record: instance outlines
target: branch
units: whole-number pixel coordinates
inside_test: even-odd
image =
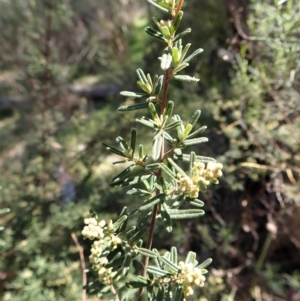
[[[80,257],[81,266],[82,270],[82,281],[83,287],[85,287],[87,284],[87,277],[85,272],[86,268],[84,256],[83,249],[79,243],[77,237],[75,233],[73,232],[71,235],[74,242],[78,250]],[[86,301],[86,289],[84,288],[82,290],[82,301]]]

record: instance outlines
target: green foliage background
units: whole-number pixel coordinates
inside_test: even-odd
[[[148,73],[158,68],[158,47],[144,34],[143,29],[153,12],[146,2],[130,0],[79,0],[69,1],[47,0],[0,0],[0,69],[0,187],[0,208],[10,208],[10,213],[0,214],[0,226],[4,227],[0,233],[0,296],[2,300],[80,300],[82,288],[81,264],[78,250],[71,236],[74,232],[88,257],[89,243],[82,240],[80,232],[90,207],[105,218],[115,218],[124,204],[133,207],[139,200],[128,196],[120,189],[109,189],[108,185],[116,170],[110,163],[114,160],[99,147],[102,142],[110,143],[118,129],[127,138],[136,113],[122,115],[115,112],[122,102],[131,103],[130,99],[122,99],[117,94],[107,95],[105,101],[94,104],[91,99],[71,94],[68,85],[117,85],[128,90],[135,85],[135,69],[140,66]],[[244,8],[246,18],[236,22],[237,11],[228,8],[244,5],[245,1],[186,1],[184,26],[193,28],[189,40],[194,48],[202,47],[206,52],[189,67],[189,74],[201,77],[200,85],[173,85],[170,98],[181,103],[178,107],[182,116],[189,116],[192,109],[202,109],[201,122],[208,126],[209,143],[201,145],[201,154],[213,157],[224,164],[225,176],[216,190],[201,196],[206,205],[206,215],[200,220],[177,225],[172,238],[158,234],[155,238],[155,248],[167,248],[174,244],[185,253],[189,250],[197,252],[200,260],[211,256],[214,260],[206,287],[195,296],[195,300],[300,300],[299,218],[300,212],[300,119],[299,115],[300,99],[300,8],[297,1],[255,1]],[[72,201],[64,199],[62,193],[69,182]],[[220,55],[220,49],[227,49],[232,56],[230,61]],[[91,292],[91,298],[98,298]]]

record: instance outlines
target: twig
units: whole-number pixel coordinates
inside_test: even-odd
[[[87,284],[87,277],[85,272],[86,268],[84,256],[83,249],[79,243],[77,237],[75,233],[73,232],[71,235],[74,242],[78,250],[80,257],[81,266],[82,270],[82,283],[83,287],[82,292],[82,301],[86,301],[86,289],[84,288]]]

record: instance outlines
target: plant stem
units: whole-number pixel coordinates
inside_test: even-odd
[[[153,207],[150,226],[147,242],[146,245],[146,249],[150,250],[152,245],[156,218],[158,210],[158,204],[157,204]],[[163,87],[163,92],[161,104],[161,116],[164,112],[166,107],[168,91],[169,81],[169,70],[168,68],[165,72]],[[148,263],[149,265],[149,258],[150,257],[146,256],[143,259],[143,265],[142,276],[146,278]],[[140,287],[138,295],[138,301],[142,301],[142,296],[144,289]],[[161,150],[160,162],[164,161],[164,145],[163,143]],[[160,169],[157,176],[158,179],[161,175],[162,171]]]
[[[148,237],[147,241],[146,248],[150,250],[152,245],[153,239],[154,229],[156,218],[156,217],[158,210],[158,204],[156,204],[153,208],[152,212],[151,221]],[[142,276],[145,277],[147,272],[147,268],[149,261],[149,257],[147,256],[145,256],[143,260],[143,267]],[[140,288],[138,296],[138,301],[140,301],[142,300],[143,288]]]

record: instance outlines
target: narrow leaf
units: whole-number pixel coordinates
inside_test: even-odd
[[[204,137],[199,137],[201,138],[189,139],[184,141],[184,145],[186,146],[198,144],[203,143],[208,141],[208,138]]]
[[[174,102],[170,100],[169,100],[167,104],[166,108],[163,115],[166,116],[170,117],[172,114],[174,107]]]
[[[120,112],[126,111],[130,111],[137,110],[141,109],[148,108],[149,104],[149,102],[141,102],[143,103],[139,103],[131,105],[122,106],[118,108],[118,111],[122,111]]]
[[[164,140],[162,135],[158,135],[154,140],[153,142],[152,151],[152,156],[153,160],[157,161],[160,157],[161,152],[162,148],[162,147]]]
[[[158,256],[156,252],[154,252],[151,250],[144,248],[138,248],[139,253],[144,256],[152,258],[156,258]]]
[[[114,153],[118,155],[123,157],[127,157],[124,153],[117,149],[113,147],[108,145],[109,144],[103,143],[102,142],[102,146],[107,150],[112,153]]]
[[[187,175],[174,161],[170,158],[167,159],[170,164],[174,167],[176,171],[180,173],[183,177],[186,177]]]
[[[129,178],[115,181],[110,184],[110,187],[120,187],[134,185],[150,178],[152,176],[150,175],[143,175],[141,176],[131,177]]]
[[[172,247],[171,250],[171,259],[172,263],[177,264],[178,262],[178,258],[177,251],[176,247]]]
[[[175,18],[174,22],[173,23],[172,34],[174,34],[177,30],[182,19],[183,15],[183,11],[179,11]]]
[[[144,235],[148,230],[149,229],[145,227],[141,229],[134,234],[128,241],[129,244],[131,244],[137,241],[144,236]]]
[[[197,123],[201,115],[201,110],[196,110],[193,114],[189,121],[189,125],[190,124],[194,127]]]
[[[147,278],[141,276],[137,276],[135,280],[128,281],[126,284],[127,287],[134,288],[139,288],[146,287],[148,285],[148,281]]]
[[[173,79],[181,81],[192,82],[199,82],[200,80],[200,79],[186,75],[175,75],[173,78]],[[178,72],[181,70],[176,70],[176,72]]]
[[[158,79],[154,86],[154,95],[158,95],[160,92],[162,88],[163,84],[163,80],[164,76],[162,75],[161,74],[158,78]]]
[[[187,34],[191,32],[191,29],[189,28],[184,31],[180,33],[174,37],[173,42],[175,42],[179,40],[185,36]]]
[[[172,220],[170,215],[169,214],[167,205],[164,202],[160,207],[161,215],[163,222],[165,228],[168,233],[172,232]]]
[[[211,264],[213,260],[210,258],[209,258],[203,262],[199,265],[196,267],[200,269],[205,269],[207,266]]]
[[[164,37],[163,37],[162,33],[150,27],[146,27],[145,30],[145,32],[151,36],[163,41],[165,41]]]
[[[128,217],[127,215],[125,215],[121,216],[114,224],[113,222],[113,227],[115,231],[119,229],[124,224]]]
[[[172,220],[173,219],[186,219],[195,218],[201,216],[205,214],[205,211],[201,209],[181,209],[183,210],[175,209],[169,209],[169,214]]]
[[[170,271],[174,272],[178,272],[179,270],[178,266],[176,265],[178,264],[175,264],[170,260],[164,257],[162,257],[160,258],[164,265],[170,269]]]
[[[185,260],[186,265],[187,264],[192,263],[190,264],[194,264],[194,263],[196,260],[196,253],[191,251],[189,251]]]
[[[194,206],[196,207],[200,207],[200,208],[204,206],[204,202],[200,200],[196,199],[191,199],[193,200],[188,201],[189,204]]]
[[[166,13],[169,13],[169,10],[166,8],[165,8],[158,4],[156,2],[151,0],[147,0],[150,4],[161,10]]]
[[[136,121],[142,124],[151,128],[155,128],[155,123],[151,120],[147,118],[147,119],[144,117],[143,117],[139,119],[136,119]]]
[[[188,139],[189,137],[189,139],[194,137],[198,135],[198,134],[202,132],[208,127],[205,126],[201,126],[203,127],[199,128],[187,136]]]
[[[196,56],[203,52],[203,49],[199,48],[200,49],[195,50],[192,54],[185,59],[184,59],[183,63],[187,63]]]
[[[182,63],[176,67],[173,72],[175,73],[173,74],[177,73],[182,70],[188,66],[190,65],[187,63]]]
[[[165,287],[163,286],[159,286],[156,297],[156,301],[164,301],[165,289]]]
[[[146,96],[148,95],[145,93],[134,92],[128,91],[124,91],[120,92],[120,95],[127,97],[138,98],[140,98]]]
[[[148,81],[146,76],[143,70],[139,68],[136,70],[136,74],[137,73],[139,79],[142,83],[147,84]]]
[[[147,210],[151,208],[160,202],[161,202],[164,196],[164,193],[159,193],[161,194],[158,194],[151,198],[147,200],[140,206],[139,206],[138,210],[139,212]]]
[[[136,137],[137,133],[135,129],[132,129],[131,136],[131,141],[130,145],[132,152],[132,156],[134,155],[136,142]]]
[[[147,272],[153,274],[158,277],[166,277],[171,275],[170,272],[164,270],[158,267],[154,266],[148,266],[147,268]]]
[[[164,129],[166,130],[170,130],[173,129],[182,124],[182,121],[175,121],[170,123],[166,126],[165,127]]]

